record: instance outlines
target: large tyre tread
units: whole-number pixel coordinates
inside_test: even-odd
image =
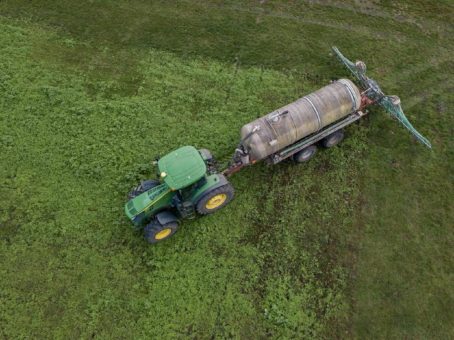
[[[345,132],[341,129],[334,132],[330,135],[324,138],[321,142],[322,146],[325,148],[330,148],[335,146],[342,142],[345,136],[344,133]]]
[[[234,190],[231,184],[229,183],[218,188],[212,190],[208,192],[198,201],[196,205],[196,209],[199,214],[204,215],[211,214],[227,205],[234,197]],[[206,206],[207,201],[214,196],[218,195],[220,194],[227,194],[227,199],[220,206],[213,209],[207,209]]]
[[[307,162],[315,156],[317,152],[317,146],[315,145],[311,145],[298,152],[293,156],[293,160],[297,163],[303,163]]]
[[[163,241],[169,238],[174,235],[177,231],[179,226],[177,222],[170,222],[163,225],[162,225],[155,219],[154,218],[144,229],[144,236],[148,243],[153,244]],[[166,237],[162,239],[156,239],[156,234],[163,230],[168,228],[172,230],[171,231],[170,234]]]

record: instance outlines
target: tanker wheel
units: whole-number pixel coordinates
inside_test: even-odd
[[[343,130],[339,130],[335,132],[324,138],[321,143],[325,148],[329,148],[334,146],[340,143],[344,138],[344,132]]]
[[[218,188],[210,190],[198,201],[196,205],[196,209],[198,213],[204,215],[212,213],[222,208],[228,204],[232,200],[234,196],[234,190],[232,186],[228,182],[228,184],[222,186]]]
[[[311,145],[298,152],[293,156],[293,160],[298,163],[301,163],[309,161],[312,157],[314,157],[317,151],[317,147],[315,145]]]
[[[150,189],[159,185],[160,185],[160,182],[157,180],[146,180],[142,182],[128,194],[128,198],[131,199],[135,198],[136,197],[146,191],[150,190]]]
[[[159,223],[155,218],[144,228],[144,236],[147,241],[152,244],[162,241],[170,237],[177,231],[178,227],[178,222],[170,222],[163,225]]]

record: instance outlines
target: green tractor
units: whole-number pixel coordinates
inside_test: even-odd
[[[136,227],[143,228],[146,240],[151,243],[155,243],[171,237],[177,231],[180,218],[192,218],[197,214],[204,215],[212,213],[227,205],[233,198],[234,192],[233,188],[224,175],[217,172],[211,153],[205,149],[198,150],[191,146],[184,146],[160,158],[157,162],[159,180],[148,180],[143,182],[129,194],[129,200],[125,206],[126,214]]]

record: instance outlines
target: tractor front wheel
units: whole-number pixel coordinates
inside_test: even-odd
[[[198,213],[204,215],[212,213],[222,208],[228,204],[232,200],[234,196],[234,189],[229,183],[220,187],[209,191],[198,201],[196,205],[196,209]]]
[[[150,222],[144,229],[144,234],[145,238],[149,243],[153,244],[164,240],[170,237],[177,231],[178,227],[178,222],[170,222],[165,224],[161,224],[155,219]]]

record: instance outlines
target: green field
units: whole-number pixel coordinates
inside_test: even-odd
[[[0,338],[243,338],[347,338],[446,339],[454,337],[454,243],[452,229],[454,218],[453,90],[454,4],[450,1],[219,1],[148,1],[133,0],[49,1],[3,0],[0,9]],[[368,64],[368,75],[378,80],[387,94],[399,94],[408,118],[434,145],[431,151],[413,140],[408,132],[377,107],[371,110],[370,115],[347,129],[347,138],[341,146],[321,152],[305,166],[285,162],[270,168],[260,163],[231,177],[236,193],[235,201],[216,214],[185,222],[174,238],[151,247],[125,218],[123,208],[129,189],[155,173],[151,160],[185,144],[209,148],[222,163],[228,160],[238,142],[240,126],[327,84],[331,79],[350,76],[329,52],[333,44],[353,60],[361,58]]]

